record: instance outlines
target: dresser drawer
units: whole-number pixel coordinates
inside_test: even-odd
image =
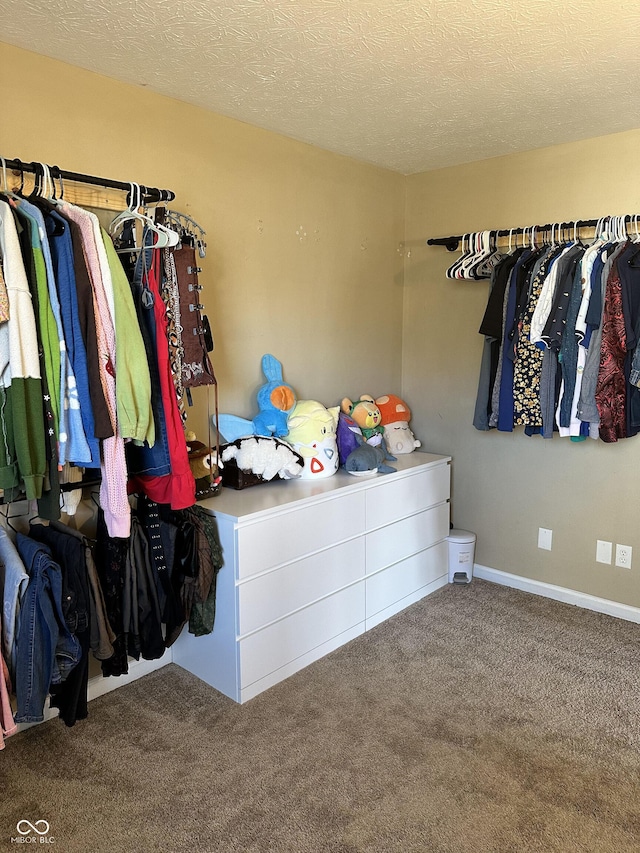
[[[237,534],[238,562],[238,578],[240,579],[297,559],[360,534],[364,531],[364,494],[360,493],[318,503],[301,509],[286,511],[262,521],[239,528]]]
[[[362,578],[365,572],[365,547],[364,538],[360,537],[292,563],[241,583],[238,587],[239,613],[239,634],[246,634],[336,591]]]
[[[375,614],[448,573],[448,543],[443,541],[371,576],[366,578],[366,608],[367,618]]]
[[[438,465],[431,469],[396,480],[387,480],[381,479],[380,484],[369,489],[366,494],[366,519],[367,529],[370,530],[448,500],[450,493],[450,465]]]
[[[366,535],[366,557],[367,575],[406,558],[429,547],[447,536],[449,531],[449,503],[444,503],[367,534]]]
[[[241,688],[244,688],[359,623],[363,623],[365,618],[365,597],[364,580],[340,591],[276,622],[257,632],[239,640]]]

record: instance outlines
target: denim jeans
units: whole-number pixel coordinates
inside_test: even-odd
[[[54,561],[48,548],[23,535],[17,534],[17,548],[29,575],[29,580],[22,604],[17,642],[16,688],[17,704],[16,722],[40,722],[43,718],[44,702],[51,686],[62,682],[81,659],[81,650],[79,642],[66,626],[62,606],[62,573],[59,565]]]

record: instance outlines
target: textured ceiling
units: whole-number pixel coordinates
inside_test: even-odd
[[[3,41],[130,83],[144,85],[152,90],[282,134],[406,174],[626,130],[640,125],[640,2],[613,3],[609,0],[468,0],[152,0],[0,0],[1,35]]]

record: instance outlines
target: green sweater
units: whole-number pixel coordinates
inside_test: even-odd
[[[114,320],[116,344],[116,393],[118,426],[120,435],[141,444],[145,441],[152,447],[155,441],[155,425],[151,403],[151,385],[146,351],[140,330],[130,285],[109,234],[102,229],[102,235],[105,246],[113,286],[115,315]]]

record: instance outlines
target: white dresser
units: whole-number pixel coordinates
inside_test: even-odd
[[[222,494],[201,504],[216,515],[226,563],[218,574],[216,619],[213,634],[196,638],[185,630],[173,647],[173,661],[236,701],[244,702],[447,583],[450,477],[450,457],[418,452],[398,457],[396,473],[359,478],[342,471],[324,480],[278,481],[238,491],[225,489]]]

